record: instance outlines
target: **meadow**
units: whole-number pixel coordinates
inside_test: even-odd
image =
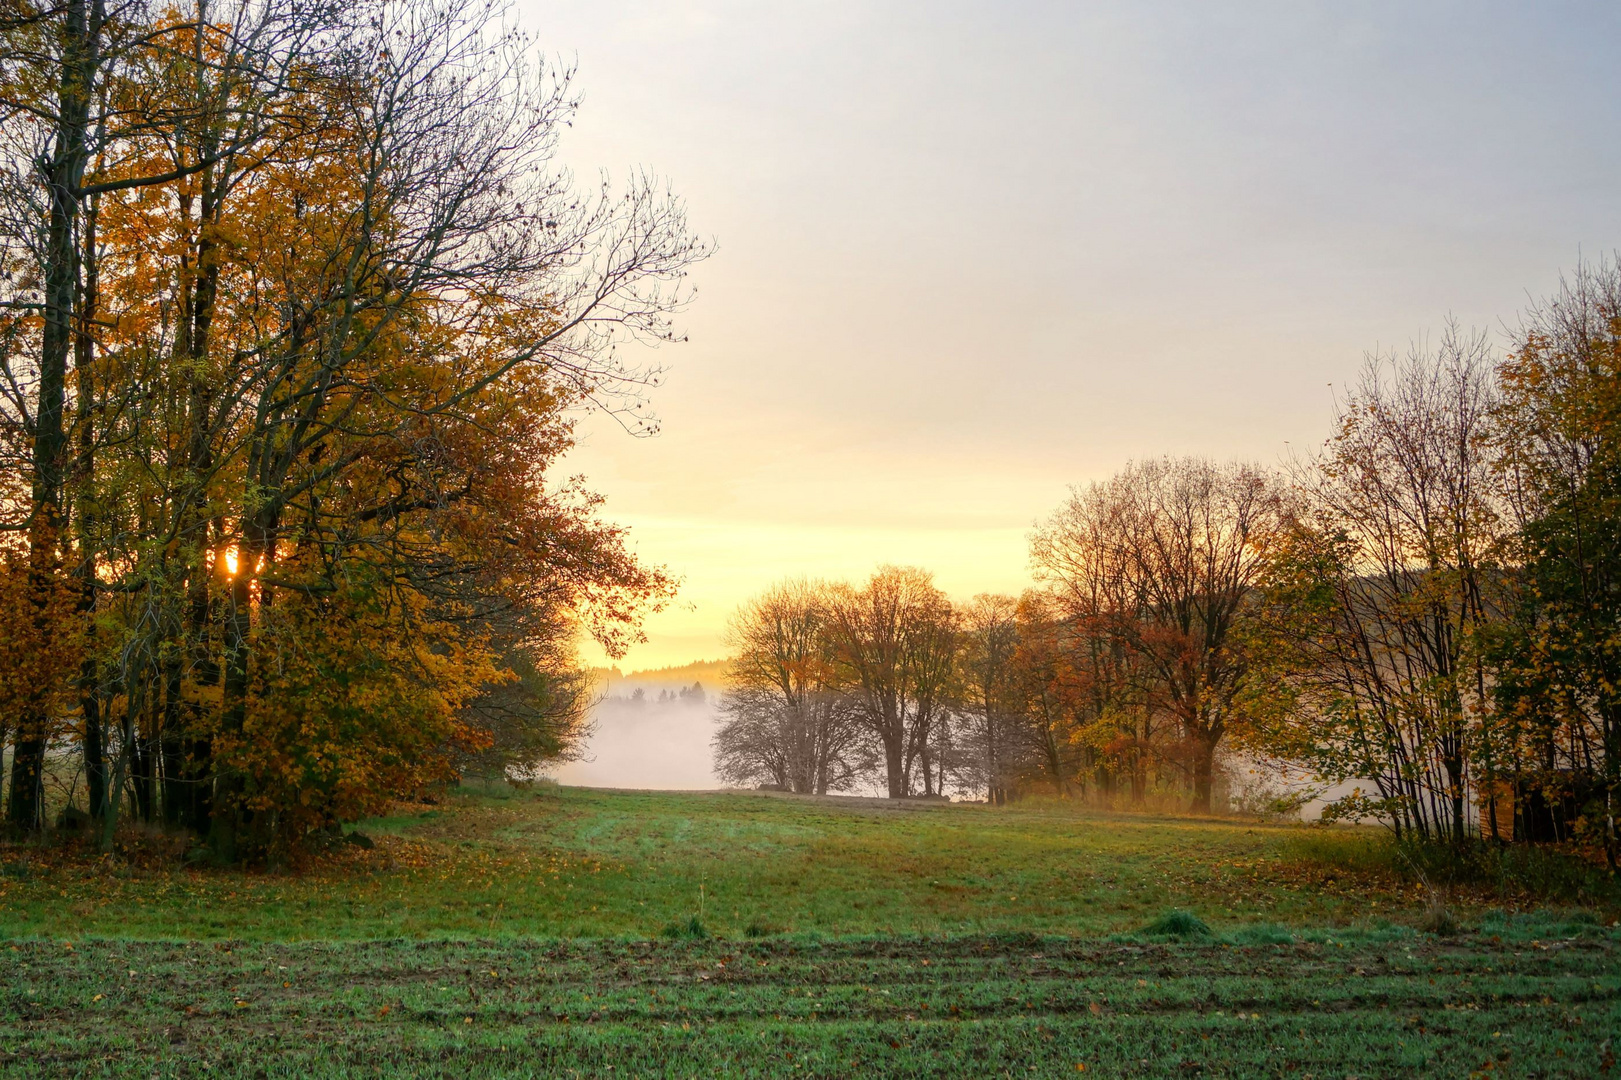
[[[1438,892],[1398,862],[1377,830],[1097,813],[1056,805],[1011,808],[724,794],[616,792],[546,787],[465,792],[361,825],[366,842],[345,842],[298,871],[250,872],[181,867],[161,837],[134,838],[122,860],[96,860],[67,847],[0,848],[0,1072],[17,1075],[937,1076],[1596,1075],[1611,1067],[1621,1022],[1621,942],[1615,898],[1600,875],[1580,878],[1570,899],[1552,906],[1488,879]],[[1434,922],[1442,898],[1456,927]]]

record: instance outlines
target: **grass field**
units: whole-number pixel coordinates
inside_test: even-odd
[[[1043,808],[915,805],[545,788],[466,796],[363,825],[375,848],[348,847],[296,875],[185,870],[151,857],[104,863],[51,848],[0,851],[0,1072],[61,1075],[920,1076],[1063,1075],[1600,1076],[1621,1046],[1621,935],[1608,894],[1580,909],[1540,910],[1488,883],[1450,897],[1464,931],[1445,939],[1418,930],[1429,895],[1397,872],[1377,832],[1132,816]],[[1212,929],[1171,921],[1181,936],[1144,931],[1172,908],[1197,913]]]

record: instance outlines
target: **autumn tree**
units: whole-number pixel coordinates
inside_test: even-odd
[[[1242,717],[1239,694],[1248,659],[1234,630],[1256,586],[1262,565],[1259,542],[1277,528],[1278,503],[1275,485],[1262,470],[1243,464],[1226,465],[1190,458],[1133,464],[1110,480],[1080,490],[1033,535],[1031,560],[1075,619],[1085,621],[1115,649],[1132,656],[1132,673],[1148,711],[1170,717],[1181,732],[1180,756],[1191,781],[1194,809],[1209,811],[1214,755],[1230,726]]]
[[[1378,813],[1402,833],[1459,841],[1471,830],[1470,786],[1487,760],[1477,742],[1488,683],[1478,636],[1493,621],[1503,580],[1499,562],[1508,526],[1491,441],[1497,395],[1485,336],[1447,331],[1436,350],[1370,358],[1357,387],[1341,404],[1335,433],[1319,455],[1299,463],[1294,474],[1297,502],[1293,524],[1268,545],[1265,602],[1258,610],[1256,649],[1268,662],[1257,674],[1256,708],[1269,715],[1257,728],[1264,750],[1303,763],[1326,781],[1362,779],[1374,787],[1373,797],[1347,805],[1347,813]]]
[[[84,0],[56,5],[8,4],[0,19],[0,108],[5,114],[0,191],[6,256],[17,291],[4,304],[12,320],[1,361],[12,438],[27,445],[27,496],[14,505],[27,536],[36,594],[50,595],[71,558],[88,610],[94,578],[84,552],[69,552],[70,478],[81,481],[95,441],[86,434],[69,439],[91,394],[94,327],[98,326],[97,202],[107,196],[151,189],[203,170],[261,132],[266,105],[284,89],[289,71],[330,24],[327,10],[295,0],[235,4],[215,23],[206,4],[191,8]],[[34,828],[42,824],[38,785],[51,726],[41,698],[18,717],[9,818],[15,827]],[[144,140],[216,120],[233,135],[196,159],[152,162],[133,149]],[[161,83],[186,80],[193,92],[185,103],[166,95]],[[99,742],[99,723],[94,713],[85,713],[89,746]],[[205,32],[213,38],[206,59],[191,48]],[[82,396],[78,418],[69,413],[75,389]],[[90,770],[93,787],[102,776],[99,766]]]
[[[570,73],[544,63],[498,8],[452,0],[408,0],[338,8],[267,4],[234,10],[121,8],[119,29],[146,43],[105,68],[94,94],[109,119],[84,157],[86,214],[76,237],[78,346],[63,381],[73,484],[56,483],[95,639],[82,672],[78,722],[95,812],[109,837],[126,789],[141,812],[209,833],[222,860],[296,842],[302,833],[492,754],[512,765],[580,730],[579,697],[564,642],[583,623],[613,651],[623,646],[644,603],[668,593],[668,581],[634,561],[584,488],[551,476],[580,408],[609,409],[642,426],[640,391],[656,374],[626,365],[620,343],[670,339],[684,269],[705,252],[687,233],[680,203],[650,177],[582,193],[551,162],[575,106]],[[45,327],[22,295],[8,324],[8,491],[33,492],[40,417],[52,409]],[[19,196],[9,251],[27,254],[34,222],[55,220]],[[45,91],[11,77],[19,112]],[[14,503],[21,521],[38,521],[36,492]],[[37,759],[35,723],[16,745]]]
[[[1515,347],[1498,365],[1502,389],[1497,434],[1508,498],[1521,525],[1513,553],[1524,577],[1488,650],[1495,702],[1500,708],[1490,731],[1492,756],[1484,763],[1492,794],[1515,799],[1522,834],[1539,839],[1598,839],[1613,870],[1621,860],[1616,818],[1621,806],[1621,572],[1621,268],[1609,263],[1579,267],[1554,296],[1532,308],[1519,330]]]

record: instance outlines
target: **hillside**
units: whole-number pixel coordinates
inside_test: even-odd
[[[595,668],[590,672],[605,692],[616,694],[628,693],[638,687],[650,691],[682,689],[698,682],[707,693],[715,693],[723,688],[727,661],[723,659],[697,661],[682,665],[625,672],[616,667]]]

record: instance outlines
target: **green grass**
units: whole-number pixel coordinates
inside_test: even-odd
[[[1614,897],[1602,876],[1575,875],[1585,907],[1540,909],[1499,880],[1458,884],[1448,899],[1460,930],[1446,939],[1419,931],[1435,908],[1377,831],[1093,813],[1062,807],[905,806],[734,795],[605,792],[548,788],[470,794],[363,824],[376,848],[343,846],[298,874],[184,869],[164,839],[131,833],[122,856],[107,861],[61,846],[0,848],[0,1074],[32,1075],[921,1076],[1076,1075],[1078,1065],[1099,1076],[1598,1075],[1621,1028],[1621,940]]]
[[[340,939],[437,936],[652,937],[697,915],[709,933],[741,938],[750,926],[770,932],[815,931],[830,935],[1030,932],[1092,936],[1133,930],[1172,909],[1184,909],[1218,929],[1248,922],[1324,927],[1377,917],[1414,921],[1426,897],[1420,886],[1401,876],[1381,832],[1083,812],[1060,806],[1005,808],[919,804],[905,807],[723,794],[626,793],[547,787],[532,792],[458,797],[439,807],[412,807],[360,827],[378,842],[374,851],[348,847],[299,874],[183,869],[174,856],[147,858],[135,835],[125,859],[106,863],[53,850],[0,849],[0,935],[109,935],[148,938]],[[1484,887],[1458,892],[1453,902],[1466,911],[1525,901]]]
[[[1621,942],[1591,929],[1576,940],[1549,942],[1484,938],[1464,946],[1400,933],[1302,936],[1288,944],[1103,942],[1026,935],[735,942],[421,942],[271,943],[25,942],[16,946],[0,1005],[0,1072],[70,1075],[353,1076],[1074,1076],[1081,1065],[1097,1076],[1465,1076],[1472,1073],[1580,1077],[1600,1075],[1621,1022]]]

